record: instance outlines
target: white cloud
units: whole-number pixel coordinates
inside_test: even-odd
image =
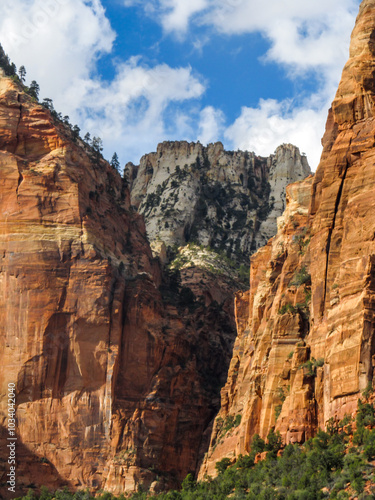
[[[101,3],[97,0],[86,2],[82,0],[9,0],[0,4],[0,40],[12,60],[18,65],[25,64],[29,76],[41,84],[43,95],[50,97],[54,97],[57,105],[62,108],[67,103],[58,97],[77,81],[90,78],[90,74],[95,70],[95,64],[99,54],[110,53],[116,35],[111,28]]]
[[[223,132],[225,119],[223,112],[214,108],[211,106],[207,106],[202,110],[200,114],[200,118],[198,138],[202,144],[207,144],[211,142],[216,142]]]
[[[327,115],[327,107],[316,110],[307,107],[293,108],[292,103],[286,100],[281,102],[270,100],[260,100],[259,108],[252,108],[244,107],[239,118],[226,130],[225,136],[232,144],[235,149],[244,149],[256,152],[261,155],[266,156],[275,150],[281,143],[291,143],[296,145],[306,154],[311,167],[315,170],[319,162],[321,151],[320,141]]]
[[[192,73],[191,68],[172,68],[164,64],[159,65],[151,68],[143,65],[140,58],[134,58],[119,66],[115,79],[108,85],[99,85],[87,90],[83,97],[77,118],[79,122],[84,124],[85,130],[89,130],[103,138],[107,150],[116,150],[127,160],[137,161],[139,156],[155,148],[158,142],[171,138],[180,137],[190,138],[193,134],[190,124],[191,120],[191,109],[184,114],[179,106],[185,101],[199,98],[205,90],[204,86]]]
[[[200,140],[204,143],[226,138],[226,148],[248,148],[266,156],[281,142],[293,142],[307,153],[311,164],[315,169],[320,151],[320,141],[329,104],[333,97],[348,51],[349,34],[360,0],[317,0],[306,2],[299,0],[217,0],[121,0],[126,7],[137,5],[162,24],[165,32],[185,37],[191,25],[200,25],[198,40],[194,35],[194,45],[202,50],[209,37],[219,33],[227,37],[259,31],[270,44],[263,58],[266,65],[270,60],[284,66],[290,78],[305,77],[311,70],[320,83],[319,87],[301,103],[301,97],[288,101],[261,101],[256,108],[244,107],[235,122],[224,131],[225,118],[221,110],[208,105],[203,110],[198,100],[205,92],[206,82],[189,67],[174,69],[163,63],[153,67],[145,65],[141,57],[134,57],[126,61],[116,62],[116,74],[112,82],[104,82],[97,73],[97,61],[103,54],[111,55],[116,35],[111,26],[100,0],[3,0],[0,4],[0,40],[9,56],[19,66],[24,63],[28,71],[27,79],[36,79],[41,87],[41,97],[52,97],[57,110],[70,115],[72,121],[80,126],[84,134],[87,130],[103,138],[107,157],[116,149],[122,161],[137,160],[141,154],[155,149],[157,142],[168,139]]]
[[[157,16],[158,19],[167,33],[173,32],[179,37],[184,36],[186,33],[190,22],[194,15],[200,12],[210,5],[210,0],[150,0],[146,1],[142,0],[124,0],[124,6],[126,7],[141,6],[145,12],[153,17]]]
[[[41,86],[41,97],[52,97],[56,109],[70,116],[72,122],[80,126],[84,135],[86,131],[103,139],[106,157],[111,157],[113,150],[117,151],[123,163],[130,160],[137,161],[142,154],[154,149],[159,141],[175,137],[195,138],[191,124],[197,113],[195,103],[188,109],[184,109],[185,103],[200,97],[206,89],[202,78],[194,75],[191,68],[172,68],[165,64],[150,67],[143,64],[141,57],[134,57],[126,62],[117,62],[115,79],[110,82],[104,82],[96,72],[96,63],[101,54],[110,54],[116,35],[112,29],[99,0],[9,0],[0,4],[0,40],[9,56],[18,66],[25,64],[27,71],[27,80],[36,79]]]
[[[260,33],[269,43],[269,48],[263,56],[264,64],[271,61],[283,66],[290,78],[305,78],[310,71],[319,83],[314,92],[301,104],[298,98],[292,101],[260,101],[257,108],[244,108],[235,123],[230,126],[225,136],[231,142],[226,146],[247,147],[261,154],[268,154],[281,142],[293,142],[306,150],[311,164],[315,168],[321,151],[320,138],[323,133],[327,110],[336,90],[343,66],[348,56],[349,34],[354,24],[360,0],[317,0],[311,1],[289,0],[210,0],[199,2],[185,2],[193,7],[191,15],[186,15],[183,23],[179,15],[181,3],[186,0],[154,0],[153,4],[154,14],[160,21],[166,32],[172,32],[181,37],[185,36],[189,25],[205,26],[225,36],[234,36],[251,33]],[[311,125],[305,122],[306,118],[311,120]],[[170,8],[166,10],[166,2]]]
[[[190,19],[197,13],[208,7],[208,0],[161,0],[161,6],[163,10],[162,22],[164,29],[168,32],[174,31],[178,33],[181,32],[186,32]]]

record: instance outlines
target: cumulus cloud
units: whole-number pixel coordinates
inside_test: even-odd
[[[205,90],[204,85],[192,73],[191,68],[172,68],[165,64],[158,65],[151,68],[142,64],[141,58],[133,57],[127,62],[120,65],[115,78],[112,82],[106,85],[98,84],[87,91],[83,98],[78,113],[78,122],[83,123],[86,130],[90,130],[104,139],[107,148],[113,150],[123,148],[130,160],[136,161],[140,155],[154,148],[158,142],[177,136],[184,137],[189,137],[193,135],[189,110],[184,113],[179,106],[185,101],[199,98]]]
[[[163,10],[162,23],[165,30],[169,32],[174,31],[178,33],[182,32],[186,32],[190,19],[197,13],[206,8],[208,4],[208,0],[161,0],[161,5]]]
[[[202,110],[200,114],[199,127],[198,138],[202,144],[206,144],[217,141],[222,135],[224,128],[225,117],[223,112],[211,106],[207,106]]]
[[[225,137],[232,143],[234,148],[256,151],[260,155],[267,156],[283,143],[291,143],[297,145],[307,156],[311,167],[315,169],[319,162],[321,151],[320,141],[327,115],[327,109],[315,110],[309,107],[293,108],[292,103],[287,100],[280,102],[271,99],[265,100],[261,99],[258,108],[243,107],[239,118],[225,131]]]
[[[231,35],[259,32],[270,41],[270,47],[266,55],[267,58],[276,62],[293,66],[296,70],[300,69],[304,71],[308,68],[326,67],[341,64],[337,59],[338,51],[343,58],[347,56],[348,40],[347,34],[353,25],[354,17],[358,10],[359,0],[316,0],[308,2],[297,0],[266,0],[261,3],[257,0],[188,0],[150,0],[144,3],[137,0],[127,0],[127,2],[137,3],[144,6],[145,10],[152,11],[167,32],[173,32],[181,36],[185,34],[189,24],[207,25],[214,28],[221,33]]]
[[[29,78],[37,80],[41,87],[41,97],[52,97],[57,110],[70,115],[72,121],[80,126],[83,132],[89,131],[103,138],[107,157],[116,149],[122,161],[137,160],[140,155],[156,147],[157,142],[167,139],[200,140],[204,143],[226,138],[226,147],[247,148],[267,156],[280,142],[293,142],[307,153],[312,166],[316,167],[327,110],[332,99],[348,52],[349,34],[360,0],[316,0],[308,2],[297,0],[215,0],[122,0],[125,7],[137,5],[159,22],[166,33],[182,38],[188,34],[191,26],[200,26],[199,37],[194,36],[195,46],[204,45],[210,36],[230,36],[259,32],[270,43],[263,57],[264,65],[271,61],[282,65],[291,79],[304,77],[311,72],[319,85],[311,95],[289,101],[261,100],[255,108],[243,107],[237,119],[225,131],[225,118],[221,110],[208,105],[202,109],[200,100],[208,83],[190,67],[171,67],[165,64],[146,65],[140,56],[124,61],[116,61],[116,73],[112,82],[103,81],[97,70],[99,57],[111,55],[116,37],[100,0],[3,0],[0,4],[0,40],[13,61],[19,66],[25,63]]]
[[[111,82],[103,81],[97,73],[97,61],[102,54],[111,54],[116,34],[112,29],[100,0],[8,0],[0,4],[0,40],[9,56],[18,66],[25,64],[28,72],[27,77],[38,81],[41,87],[41,97],[53,98],[55,108],[80,126],[83,134],[87,131],[103,139],[107,158],[116,150],[123,162],[130,160],[137,161],[141,154],[154,149],[159,141],[174,137],[195,138],[191,120],[200,119],[195,105],[184,107],[190,101],[198,98],[205,92],[205,84],[202,77],[195,76],[191,67],[173,68],[163,63],[152,67],[145,65],[140,57],[133,57],[124,62],[116,61],[116,75]]]
[[[142,7],[146,13],[153,17],[157,17],[166,32],[174,32],[179,38],[186,34],[189,24],[194,15],[204,10],[209,6],[210,0],[150,0],[146,1],[142,0],[124,0],[125,7],[131,7],[137,5]]]
[[[267,147],[273,148],[281,142],[292,141],[305,148],[315,169],[321,149],[320,138],[323,132],[325,117],[339,80],[342,68],[348,56],[349,34],[353,26],[360,0],[317,0],[305,2],[298,0],[266,0],[262,2],[255,0],[211,0],[189,3],[194,7],[183,23],[179,17],[181,0],[154,0],[153,4],[154,13],[166,31],[175,33],[180,37],[186,34],[188,25],[208,26],[212,31],[227,36],[235,36],[251,33],[260,33],[270,44],[262,59],[265,64],[271,61],[283,66],[291,79],[305,77],[310,73],[319,83],[314,92],[301,103],[298,99],[291,101],[260,101],[256,108],[244,108],[235,123],[230,126],[225,135],[233,147],[249,147],[262,154],[269,154],[270,150],[266,151]],[[303,121],[308,118],[311,122],[311,127]]]
[[[116,35],[111,28],[100,1],[85,2],[81,0],[8,0],[0,3],[0,39],[5,49],[17,65],[25,64],[29,70],[29,75],[41,84],[43,93],[50,97],[55,97],[57,105],[66,104],[62,97],[61,102],[58,96],[63,95],[66,89],[83,79],[89,79],[94,70],[97,59],[101,54],[110,53]]]

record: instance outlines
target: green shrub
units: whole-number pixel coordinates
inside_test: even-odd
[[[265,450],[276,456],[277,452],[281,449],[282,445],[282,439],[280,434],[277,430],[276,434],[272,428],[267,436],[267,442],[265,446]]]
[[[190,472],[183,481],[181,486],[183,491],[190,491],[196,488],[196,482],[192,474]]]
[[[234,427],[236,427],[240,425],[242,419],[242,415],[241,414],[237,414],[239,415],[236,415],[234,422]]]
[[[375,430],[371,430],[366,433],[364,437],[364,456],[365,456],[367,460],[374,460],[375,458]]]
[[[305,266],[302,266],[300,270],[296,272],[290,284],[294,286],[300,286],[304,284],[308,285],[311,284],[311,276],[307,271]]]
[[[369,397],[374,392],[373,389],[372,382],[369,382],[365,389],[362,393],[362,395],[367,401]]]
[[[257,434],[256,433],[253,437],[251,447],[251,451],[255,453],[260,453],[264,451],[265,449],[265,441]]]
[[[309,360],[301,365],[300,368],[306,369],[306,376],[309,377],[315,377],[316,375],[316,368],[318,367],[322,367],[324,364],[324,359],[320,358],[317,360],[313,357]]]
[[[298,312],[298,308],[289,303],[287,303],[280,308],[278,312],[279,315],[283,315],[287,313],[295,314]]]
[[[282,405],[280,404],[278,405],[276,405],[275,410],[275,420],[277,420],[281,413],[282,409]]]
[[[224,473],[231,463],[231,461],[229,458],[225,458],[215,464],[215,468],[217,471],[219,475]]]

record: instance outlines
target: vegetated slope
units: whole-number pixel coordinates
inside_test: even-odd
[[[252,437],[258,433],[264,439],[272,428],[280,432],[285,443],[303,442],[312,436],[332,418],[339,420],[356,412],[358,396],[373,379],[373,357],[375,353],[374,321],[375,189],[375,86],[373,77],[375,66],[373,35],[375,31],[375,1],[363,0],[352,36],[349,60],[344,69],[341,82],[328,117],[321,162],[314,178],[288,187],[290,204],[280,222],[278,235],[251,258],[251,291],[238,302],[237,316],[240,326],[226,386],[222,391],[222,407],[214,427],[210,449],[199,476],[215,473],[215,461],[249,453]],[[242,422],[223,436],[221,423],[238,417]]]
[[[314,438],[310,438],[304,445],[290,444],[284,448],[280,434],[271,430],[265,440],[255,435],[251,445],[250,453],[244,456],[239,456],[235,462],[225,458],[215,464],[218,475],[215,479],[206,478],[198,484],[190,473],[184,480],[181,490],[151,496],[160,500],[223,500],[229,498],[240,500],[256,500],[260,499],[291,500],[349,499],[371,500],[375,495],[375,475],[374,470],[375,448],[375,410],[372,395],[368,401],[371,391],[367,389],[358,404],[358,411],[354,419],[346,415],[341,421],[330,419],[326,432],[319,430]],[[68,491],[52,493],[45,489],[39,500],[77,500],[94,498],[82,491],[72,495]],[[147,493],[137,493],[131,496],[131,500],[146,500],[152,497]],[[102,500],[114,500],[114,497],[107,493],[96,497]],[[35,497],[25,496],[22,500],[28,500]]]

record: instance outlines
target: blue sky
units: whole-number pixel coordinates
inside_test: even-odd
[[[320,140],[323,134],[328,108],[333,98],[348,52],[349,37],[358,11],[359,0],[315,0],[309,3],[296,0],[155,0],[2,0],[0,7],[0,41],[15,63],[27,67],[27,80],[36,79],[41,86],[41,97],[53,98],[57,110],[69,115],[81,128],[83,135],[88,131],[103,138],[107,158],[117,151],[122,164],[131,161],[137,163],[142,155],[156,149],[157,143],[163,140],[200,140],[203,144],[221,140],[227,149],[247,149],[265,156],[271,153],[283,142],[291,142],[306,153],[314,171],[321,152]]]

